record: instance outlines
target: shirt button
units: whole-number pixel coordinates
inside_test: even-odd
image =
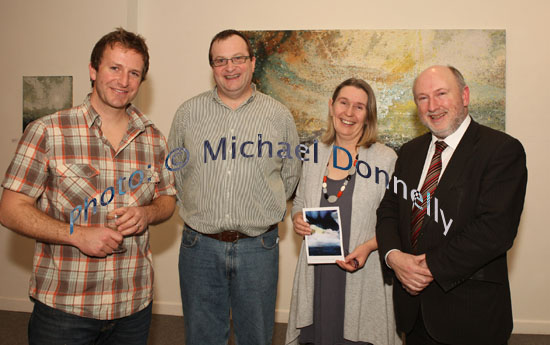
[[[227,173],[229,176],[231,174],[231,170],[228,170]]]
[[[229,214],[224,215],[227,217],[225,218],[229,218]]]

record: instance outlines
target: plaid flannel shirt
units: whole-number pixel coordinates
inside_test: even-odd
[[[145,206],[160,195],[175,195],[173,174],[163,164],[168,151],[166,140],[160,131],[136,108],[130,105],[126,110],[130,119],[127,132],[116,152],[102,134],[100,115],[91,107],[89,95],[82,105],[38,119],[27,127],[19,143],[15,156],[6,173],[2,187],[37,199],[36,207],[53,218],[69,223],[72,210],[76,225],[89,226],[105,226],[107,213],[121,206]],[[127,253],[110,255],[105,258],[88,257],[73,246],[36,242],[29,293],[31,297],[51,307],[76,315],[98,319],[114,319],[130,315],[144,308],[152,301],[153,276],[152,257],[149,245],[149,233],[147,229],[141,235],[125,237],[123,244],[127,249]],[[78,217],[76,208],[79,204],[83,210]]]

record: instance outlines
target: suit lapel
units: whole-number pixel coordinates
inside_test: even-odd
[[[474,146],[477,141],[478,135],[478,124],[472,120],[469,126],[452,156],[442,176],[437,188],[434,196],[438,196],[438,198],[443,199],[448,191],[453,187],[467,165],[467,163],[472,157],[474,150]]]

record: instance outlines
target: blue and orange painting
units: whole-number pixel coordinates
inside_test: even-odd
[[[470,113],[477,122],[501,131],[505,129],[505,102],[506,30],[292,30],[280,31],[245,31],[252,43],[256,59],[256,66],[253,79],[259,90],[282,102],[292,111],[302,143],[310,144],[325,131],[328,114],[328,101],[337,85],[349,77],[362,78],[371,85],[377,98],[379,140],[396,150],[402,144],[428,131],[418,119],[411,89],[415,78],[423,70],[432,65],[452,65],[462,72],[471,92]]]

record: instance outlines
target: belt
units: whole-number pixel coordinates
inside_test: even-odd
[[[240,239],[251,238],[253,237],[242,233],[235,230],[227,230],[220,233],[212,234],[208,234],[200,233],[203,235],[220,241],[227,242],[235,242],[239,240]],[[265,233],[269,232],[277,228],[277,224],[272,224]]]

